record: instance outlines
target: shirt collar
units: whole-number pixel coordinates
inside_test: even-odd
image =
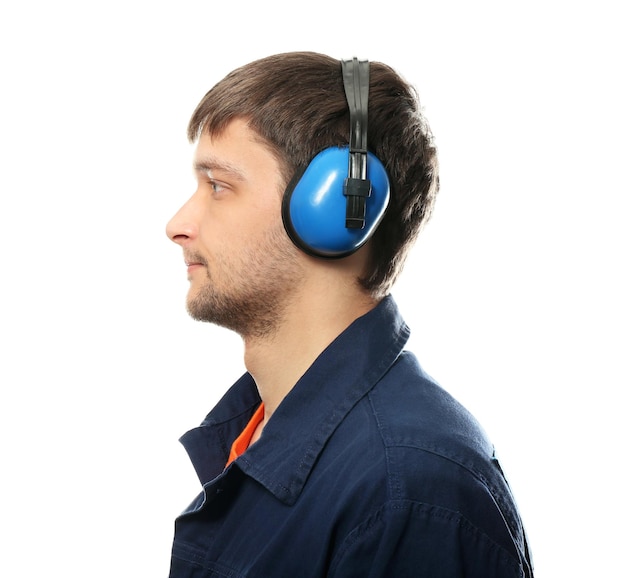
[[[286,504],[293,504],[300,494],[320,453],[335,430],[355,404],[366,395],[390,368],[402,351],[409,337],[409,330],[400,315],[394,300],[389,295],[371,311],[356,320],[324,350],[281,403],[264,429],[261,438],[236,460],[235,465],[256,480]],[[202,483],[206,483],[219,474],[228,454],[232,442],[243,429],[260,401],[254,382],[249,374],[245,374],[224,396],[200,427],[187,433],[181,440],[188,452]]]

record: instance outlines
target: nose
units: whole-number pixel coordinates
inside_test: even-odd
[[[200,215],[199,209],[196,205],[195,200],[195,193],[179,210],[170,220],[166,226],[166,234],[170,240],[182,246],[188,241],[197,237],[199,227],[198,222]]]

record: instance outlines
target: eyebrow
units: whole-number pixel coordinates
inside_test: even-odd
[[[229,163],[211,158],[208,158],[194,161],[193,169],[196,173],[205,172],[218,171],[226,174],[239,181],[245,180],[244,174],[240,169]]]

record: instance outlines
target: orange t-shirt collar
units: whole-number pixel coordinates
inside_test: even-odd
[[[226,467],[245,452],[249,446],[254,433],[264,417],[264,405],[262,401],[261,403],[248,423],[245,428],[232,444]]]

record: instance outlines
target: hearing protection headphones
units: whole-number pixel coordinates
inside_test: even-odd
[[[342,60],[343,81],[350,114],[350,138],[349,147],[343,146],[330,147],[317,154],[304,168],[297,172],[285,191],[282,206],[282,218],[287,233],[296,246],[312,256],[335,259],[345,257],[355,252],[368,241],[381,221],[388,204],[390,195],[390,185],[388,176],[380,160],[367,150],[367,117],[369,86],[369,61]]]

